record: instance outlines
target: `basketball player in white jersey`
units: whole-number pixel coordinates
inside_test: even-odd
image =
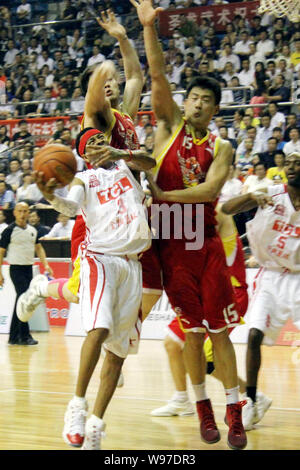
[[[294,325],[300,330],[300,153],[292,153],[286,157],[285,170],[288,180],[287,185],[277,185],[267,187],[265,195],[252,193],[229,200],[223,205],[222,210],[227,214],[234,214],[260,206],[254,218],[247,223],[247,234],[251,249],[254,256],[261,268],[254,282],[254,293],[248,309],[249,331],[246,365],[247,369],[247,403],[243,408],[243,423],[246,430],[250,430],[261,419],[257,413],[256,396],[258,374],[261,363],[261,344],[273,345],[281,329],[288,319],[292,318]]]
[[[81,277],[79,294],[82,319],[87,335],[82,347],[78,379],[74,398],[70,402],[65,416],[64,439],[68,444],[88,450],[99,450],[101,438],[105,427],[103,416],[116,388],[122,365],[128,353],[130,333],[138,319],[142,295],[142,274],[139,259],[140,254],[151,246],[151,236],[143,205],[145,197],[142,189],[133,176],[125,161],[129,161],[132,169],[144,167],[145,171],[155,165],[155,161],[149,156],[140,157],[127,150],[115,149],[105,145],[101,167],[78,173],[73,181],[67,198],[56,197],[53,192],[57,184],[54,178],[43,184],[41,172],[36,177],[36,181],[44,196],[56,210],[70,216],[75,216],[80,207],[84,217],[87,231],[85,240],[81,247]],[[87,411],[86,391],[93,372],[99,359],[102,343],[105,347],[106,354],[101,371],[100,384],[91,416],[84,427]],[[104,143],[103,133],[95,129],[92,136],[94,145]],[[73,427],[74,418],[77,423],[77,432]]]

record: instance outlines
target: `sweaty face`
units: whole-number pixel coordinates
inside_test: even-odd
[[[193,126],[197,129],[207,128],[207,127],[213,116],[217,111],[218,107],[215,103],[215,99],[214,94],[211,90],[207,89],[203,89],[198,87],[194,87],[190,92],[187,98],[184,103],[185,116],[187,120]]]
[[[291,154],[286,157],[285,164],[285,172],[287,176],[288,180],[288,184],[297,188],[300,188],[300,154]]]

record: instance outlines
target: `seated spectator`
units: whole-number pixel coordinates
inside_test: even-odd
[[[77,117],[75,116],[71,116],[70,121],[70,126],[71,138],[75,143],[78,134],[80,133],[81,129],[80,123]]]
[[[67,240],[71,239],[71,236],[73,228],[75,221],[71,219],[63,214],[59,214],[57,218],[58,222],[52,228],[48,234],[41,238],[44,239],[59,239],[63,240],[63,239]]]
[[[285,77],[281,74],[279,74],[275,76],[273,84],[268,88],[267,95],[267,99],[269,102],[273,102],[277,103],[282,102],[287,102],[290,100],[290,96],[291,92],[289,88],[284,85],[285,81]],[[286,107],[281,107],[281,111],[284,112],[288,112],[290,108]]]
[[[15,196],[13,191],[7,188],[6,182],[4,181],[0,181],[0,209],[3,210],[13,209],[15,205]]]
[[[6,102],[11,102],[16,96],[15,97],[16,92],[16,88],[15,85],[11,79],[7,79],[5,85]]]
[[[254,71],[250,69],[250,63],[248,58],[244,58],[242,61],[242,67],[241,71],[237,75],[241,86],[246,86],[250,87],[252,85],[254,78]]]
[[[38,210],[37,210],[33,208],[30,210],[28,221],[28,223],[34,227],[35,227],[38,232],[38,236],[41,237],[42,237],[48,234],[50,230],[50,227],[43,225],[40,222],[40,218]]]
[[[240,127],[241,130],[244,130],[251,126],[252,127],[258,128],[260,125],[260,120],[259,118],[254,116],[254,112],[252,108],[248,108],[245,112],[245,114],[241,122]]]
[[[274,158],[277,151],[278,140],[273,136],[268,139],[267,144],[267,150],[264,152],[259,153],[260,161],[264,163],[267,169],[275,166],[275,162]]]
[[[84,110],[84,97],[82,94],[81,89],[80,87],[76,87],[74,90],[72,97],[70,108],[71,113],[82,114]]]
[[[218,61],[218,68],[219,72],[223,72],[225,68],[225,64],[228,62],[231,62],[236,73],[240,70],[240,60],[238,56],[236,54],[232,53],[232,46],[228,43],[224,45],[224,50],[220,56],[219,60]]]
[[[268,150],[268,140],[271,136],[272,138],[271,118],[270,114],[265,112],[262,116],[261,119],[261,126],[258,130],[257,137],[259,141],[260,139],[261,145],[261,151],[264,152]]]
[[[21,169],[22,173],[27,172],[32,170],[31,164],[31,160],[28,158],[24,158],[21,162]]]
[[[63,115],[61,116],[68,114],[70,111],[70,101],[68,98],[68,89],[64,86],[62,86],[60,90],[59,100],[58,101],[56,109],[56,113],[58,116]]]
[[[254,144],[253,139],[247,137],[244,141],[244,149],[240,149],[238,148],[236,152],[235,164],[240,166],[246,164],[251,164],[252,162],[253,156],[255,155],[254,148],[253,150]]]
[[[13,144],[13,146],[17,145],[22,144],[26,141],[27,141],[31,140],[32,136],[31,133],[28,132],[28,124],[26,120],[20,120],[18,124],[19,130],[18,132],[17,132],[13,135],[11,143]]]
[[[6,217],[4,211],[2,210],[0,210],[0,236],[4,230],[8,225],[5,221],[6,221]]]
[[[246,138],[248,138],[252,139],[253,143],[253,153],[255,154],[259,153],[261,149],[261,145],[258,139],[257,138],[257,130],[258,129],[253,126],[249,126],[242,132],[245,132],[244,137],[240,140],[239,138],[238,141],[239,143],[237,148],[236,151],[237,156],[242,155],[245,151],[245,142]]]
[[[240,36],[240,40],[236,42],[233,48],[233,52],[238,55],[241,59],[245,59],[244,58],[248,59],[250,54],[250,47],[251,41],[249,37],[249,34],[247,30],[245,30],[241,32]]]
[[[174,64],[176,60],[176,56],[178,53],[181,54],[185,53],[185,49],[184,51],[181,51],[175,44],[175,40],[174,38],[170,38],[168,41],[167,49],[166,50],[164,56],[165,54],[165,59],[167,64],[168,63]],[[141,39],[144,43],[143,34],[143,33],[141,33]]]
[[[16,20],[16,24],[22,24],[27,23],[30,21],[32,12],[30,3],[27,3],[27,0],[21,0],[21,5],[18,6],[16,12],[17,17]]]
[[[283,150],[286,156],[294,152],[300,153],[300,141],[299,134],[300,136],[299,129],[295,127],[294,128],[290,128],[289,134],[290,140],[284,145]]]
[[[7,45],[7,51],[4,56],[3,60],[4,64],[4,66],[6,69],[11,67],[14,63],[16,55],[20,52],[18,51],[20,50],[16,49],[14,41],[11,39],[9,39]]]
[[[33,177],[31,173],[32,172],[24,172],[21,176],[20,180],[20,184],[18,188],[16,190],[16,202],[25,201],[29,200],[28,191],[29,186],[33,183]]]
[[[46,63],[39,72],[45,79],[45,87],[52,87],[54,80],[54,75],[53,71],[50,71],[49,67]]]
[[[0,144],[4,144],[9,145],[11,140],[8,135],[7,136],[8,131],[7,127],[4,125],[0,125]]]
[[[290,140],[290,136],[289,133],[292,128],[297,127],[297,117],[296,113],[289,113],[286,118],[286,125],[283,137],[283,140],[287,142],[288,141]]]
[[[255,89],[252,97],[250,100],[250,104],[263,104],[267,102],[265,96],[265,90],[263,89]],[[261,114],[262,108],[260,107],[253,107],[253,113],[255,118],[259,118],[260,114]]]
[[[224,125],[219,127],[219,135],[222,139],[227,140],[230,142],[234,150],[235,149],[237,148],[237,143],[235,139],[233,139],[229,138],[228,133],[228,128]]]
[[[151,117],[150,113],[145,113],[140,116],[139,120],[136,125],[135,128],[139,141],[140,143],[142,139],[145,139],[145,127],[149,122],[151,125]],[[138,114],[137,118],[139,116]]]
[[[266,89],[269,85],[269,78],[267,74],[266,73],[265,67],[263,62],[256,62],[255,65],[253,82],[253,86],[255,90],[266,90]]]
[[[241,90],[236,89],[232,90],[234,98],[234,102],[237,103],[241,103],[245,102],[245,99],[244,90]],[[236,76],[235,76],[230,80],[229,85],[230,87],[234,88],[238,88],[241,86],[239,80],[240,79]]]
[[[255,68],[256,63],[261,62],[264,66],[265,62],[265,57],[262,53],[257,51],[256,44],[257,43],[251,42],[249,46],[250,53],[249,57],[250,67],[251,70],[254,70]]]
[[[98,45],[94,45],[92,50],[92,54],[94,54],[88,59],[87,66],[89,67],[96,64],[99,64],[105,61],[105,57],[102,53],[101,55],[100,49]]]
[[[272,130],[276,127],[281,127],[279,128],[284,129],[285,123],[285,115],[282,113],[278,111],[278,107],[276,103],[275,102],[273,103],[269,103],[268,108],[268,112],[270,113],[271,119],[270,128],[271,126]]]
[[[284,152],[280,150],[276,150],[275,156],[274,157],[274,161],[276,166],[268,168],[267,172],[266,177],[273,181],[274,184],[286,183],[288,182],[285,171],[285,156]]]
[[[42,114],[50,116],[54,116],[55,114],[57,104],[56,103],[56,99],[52,97],[52,92],[51,88],[45,88],[44,94],[43,95],[42,100],[46,100],[45,102],[41,102],[38,106],[37,110],[37,114]]]
[[[23,101],[27,103],[28,104],[20,104],[16,106],[16,112],[17,110],[19,116],[21,116],[34,117],[36,114],[38,105],[34,103],[28,103],[31,102],[33,98],[33,94],[31,90],[29,89],[28,89],[24,92],[23,97]]]
[[[58,119],[55,124],[56,124],[56,130],[53,135],[53,139],[55,140],[59,139],[62,133],[65,129],[65,121],[62,119]]]
[[[61,18],[63,20],[71,20],[76,19],[77,11],[76,7],[73,5],[72,4],[71,0],[66,0],[64,5],[64,9],[62,13]]]
[[[195,77],[196,73],[191,67],[187,66],[185,66],[181,74],[181,78],[180,85],[183,89],[187,89],[187,88],[189,84],[193,79]]]
[[[273,41],[269,39],[268,34],[268,32],[264,29],[260,31],[259,37],[260,39],[257,44],[257,51],[263,54],[265,58],[269,57],[273,54],[275,46]]]
[[[223,203],[232,198],[240,195],[241,193],[242,188],[243,184],[235,175],[236,171],[235,170],[235,166],[231,164],[228,176],[226,181],[222,188],[220,196],[220,202]]]
[[[196,61],[200,58],[201,54],[201,49],[196,43],[195,37],[193,36],[188,36],[186,42],[186,46],[184,52],[185,56],[185,58],[188,53],[193,53]]]
[[[52,71],[54,67],[54,61],[49,55],[49,50],[44,48],[39,56],[38,55],[37,61],[37,65],[39,70],[41,71],[41,70],[44,65],[48,65],[50,71]]]
[[[266,170],[267,172],[266,166],[262,163],[258,162],[260,163],[255,164],[254,169],[254,174],[247,177],[243,185],[242,191],[242,195],[243,194],[250,192],[254,192],[267,187],[268,186],[273,184],[273,181],[266,177]]]
[[[278,74],[282,74],[284,76],[285,80],[285,85],[288,87],[290,87],[292,83],[293,75],[292,71],[287,68],[287,63],[286,59],[280,58],[282,59],[277,60],[277,64],[276,75]]]
[[[151,155],[152,155],[154,148],[154,135],[151,134],[146,137],[143,145],[145,150]]]
[[[276,138],[278,142],[277,146],[277,150],[283,150],[283,148],[286,143],[283,139],[283,132],[281,128],[279,127],[275,127],[272,132],[272,137]]]
[[[236,77],[236,74],[232,62],[228,61],[229,62],[226,62],[223,73],[222,74],[222,78],[227,81],[227,85],[235,75]]]
[[[175,61],[173,64],[174,81],[180,83],[181,79],[181,75],[185,67],[184,56],[181,52],[177,52],[175,56]]]
[[[221,98],[220,105],[226,105],[233,104],[234,102],[234,98],[232,90],[225,89],[227,88],[227,83],[225,79],[221,78],[219,81],[221,88]]]
[[[295,50],[290,56],[290,60],[291,64],[295,67],[299,64],[300,64],[300,38],[299,38],[294,41]]]
[[[175,101],[179,107],[183,106],[184,100],[184,94],[185,93],[180,93],[181,90],[183,92],[183,88],[182,88],[175,83],[170,83],[173,99]]]
[[[13,191],[16,191],[19,186],[20,186],[21,182],[22,175],[22,171],[20,167],[20,163],[18,159],[12,158],[9,164],[9,173],[5,179],[6,183],[10,185]]]

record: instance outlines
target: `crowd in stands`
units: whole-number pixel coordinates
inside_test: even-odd
[[[285,156],[294,151],[300,152],[300,25],[265,13],[248,20],[238,15],[224,27],[224,32],[216,32],[213,24],[203,17],[199,26],[184,15],[180,15],[181,22],[170,37],[161,37],[166,63],[166,73],[172,88],[174,98],[179,106],[183,105],[185,88],[196,74],[207,75],[216,78],[222,86],[222,97],[220,111],[210,125],[211,132],[231,141],[233,148],[233,162],[232,171],[222,193],[223,199],[270,184],[285,182],[284,164]],[[18,200],[29,200],[32,205],[45,203],[32,178],[32,159],[37,150],[36,137],[31,131],[30,119],[34,117],[58,117],[53,133],[45,137],[51,141],[73,146],[80,129],[80,118],[85,104],[79,83],[80,74],[88,66],[102,62],[107,59],[114,61],[120,72],[120,87],[124,84],[125,78],[120,49],[115,39],[111,37],[97,24],[89,8],[90,3],[84,0],[43,2],[35,0],[2,0],[0,10],[0,119],[7,121],[0,123],[0,209],[12,209]],[[112,8],[125,27],[129,37],[138,53],[144,74],[144,94],[141,101],[141,111],[135,124],[141,145],[150,153],[154,148],[155,122],[151,113],[151,87],[141,26],[129,1],[94,1],[94,8],[99,14],[103,9]],[[205,5],[226,4],[231,2],[216,0],[158,0],[153,3],[168,9],[192,8]],[[20,119],[17,132],[10,136],[8,121],[14,119]],[[84,164],[76,154],[79,171]],[[4,215],[0,211],[0,228]],[[58,23],[42,24],[59,19]],[[62,116],[70,116],[67,120],[61,119]]]

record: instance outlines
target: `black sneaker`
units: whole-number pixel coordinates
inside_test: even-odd
[[[33,345],[37,345],[38,343],[38,341],[33,339],[34,338],[30,337],[24,340],[22,340],[17,344],[22,345],[29,345],[27,346]]]

